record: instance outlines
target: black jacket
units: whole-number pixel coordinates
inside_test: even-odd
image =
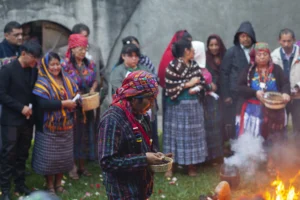
[[[247,78],[250,67],[250,66],[243,69],[243,70],[239,77],[239,79],[237,85],[238,96],[239,98],[237,105],[237,113],[240,113],[241,107],[244,102],[248,99],[254,98],[256,97],[256,93],[257,91],[247,86],[248,81]],[[276,79],[276,85],[279,92],[282,93],[290,94],[290,83],[287,77],[285,76],[283,71],[279,65],[274,64],[274,68],[272,73],[274,74],[274,78]],[[250,73],[248,78],[252,79],[254,75],[255,71],[255,66]]]
[[[29,122],[32,122],[32,118],[28,121],[24,115],[22,115],[22,110],[24,106],[30,103],[34,104],[34,100],[32,92],[35,82],[37,78],[37,68],[22,68],[20,63],[17,59],[6,65],[3,66],[0,71],[0,102],[2,105],[1,121],[1,125],[13,126],[17,126],[22,125]]]
[[[236,99],[237,97],[237,88],[236,88],[238,80],[239,75],[243,69],[249,65],[248,61],[244,52],[239,42],[239,34],[242,33],[246,33],[251,37],[253,45],[256,41],[255,33],[252,26],[250,22],[243,22],[240,26],[236,33],[234,37],[234,46],[227,50],[221,64],[221,95],[225,98],[232,97],[230,98]]]
[[[0,59],[5,58],[16,56],[19,56],[20,52],[18,51],[20,50],[19,46],[13,45],[9,43],[5,38],[0,44]]]

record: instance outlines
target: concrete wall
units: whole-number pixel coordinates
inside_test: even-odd
[[[142,51],[151,58],[156,66],[160,63],[161,56],[176,30],[186,29],[190,32],[195,40],[205,41],[210,34],[214,33],[219,34],[224,41],[227,48],[233,45],[233,37],[237,29],[241,22],[247,20],[251,21],[254,27],[258,41],[268,42],[271,48],[277,47],[277,40],[279,30],[286,27],[293,29],[300,40],[300,26],[298,26],[300,19],[300,5],[298,0],[286,0],[284,3],[279,0],[218,0],[162,0],[142,0],[135,12],[122,33],[120,39],[128,35],[133,35],[137,36],[141,44]],[[117,61],[121,47],[121,41],[119,41],[117,46],[113,51],[112,58],[108,60],[110,66]]]
[[[280,29],[287,27],[294,29],[296,36],[300,34],[300,26],[298,26],[300,19],[299,5],[299,0],[255,0],[153,0],[41,0],[0,0],[0,30],[3,30],[4,26],[8,21],[14,20],[24,23],[37,20],[49,20],[60,24],[70,29],[75,24],[81,22],[86,24],[90,27],[91,31],[90,41],[101,46],[103,57],[109,72],[111,67],[116,63],[121,49],[121,39],[129,35],[133,35],[137,37],[141,44],[142,52],[150,57],[154,64],[158,66],[161,56],[170,40],[175,32],[180,29],[187,29],[192,35],[195,40],[206,41],[208,35],[215,33],[220,35],[223,39],[227,47],[232,46],[234,34],[241,22],[247,20],[251,21],[254,27],[258,41],[268,42],[271,48],[275,48],[277,44],[278,33]]]
[[[258,40],[268,42],[271,48],[277,47],[277,35],[279,30],[285,27],[289,27],[295,30],[296,34],[300,34],[300,26],[296,26],[300,20],[299,4],[299,0],[287,0],[283,3],[279,0],[209,0],[211,1],[202,0],[96,0],[0,0],[0,18],[2,22],[0,25],[0,30],[3,30],[4,26],[8,21],[14,20],[24,23],[37,20],[49,20],[60,24],[70,29],[75,24],[79,22],[87,23],[91,30],[90,40],[101,47],[104,59],[108,66],[112,66],[116,61],[121,49],[121,39],[128,35],[136,35],[140,41],[143,52],[149,56],[153,61],[155,65],[158,65],[163,52],[175,31],[182,29],[187,29],[193,36],[197,40],[205,41],[209,34],[214,33],[219,34],[224,40],[227,47],[232,45],[233,36],[240,23],[245,20],[250,20],[254,26]],[[0,35],[0,39],[4,36]]]

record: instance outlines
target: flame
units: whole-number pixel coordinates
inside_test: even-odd
[[[289,181],[289,185],[287,188],[283,181],[278,176],[271,184],[271,185],[274,189],[274,191],[270,192],[271,191],[266,191],[264,194],[264,199],[267,200],[298,200],[300,195],[300,191],[296,191],[295,187],[294,185],[296,180],[300,174],[300,170],[295,177],[290,180]]]

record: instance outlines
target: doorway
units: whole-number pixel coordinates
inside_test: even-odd
[[[68,40],[70,33],[71,35],[71,30],[60,24],[51,21],[43,20],[36,20],[38,21],[33,21],[25,23],[22,25],[24,37],[24,41],[31,40],[35,40],[41,44],[44,53],[51,51],[54,51],[68,44]]]

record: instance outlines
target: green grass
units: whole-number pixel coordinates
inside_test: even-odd
[[[175,185],[171,185],[169,180],[165,179],[163,173],[155,173],[154,188],[153,193],[151,197],[151,200],[165,199],[170,200],[198,200],[201,194],[211,194],[214,190],[216,186],[219,182],[219,178],[218,174],[219,170],[219,165],[215,166],[203,164],[199,166],[198,173],[199,171],[198,177],[190,177],[186,175],[186,170],[182,168],[178,169],[174,176],[177,180]],[[94,175],[91,177],[83,177],[76,181],[69,179],[66,174],[64,178],[65,184],[65,188],[70,193],[67,195],[60,195],[61,199],[66,200],[78,200],[83,199],[98,200],[107,199],[105,191],[105,188],[102,183],[100,175],[101,175],[101,170],[99,165],[96,162],[92,163],[87,163],[87,169]],[[31,158],[30,156],[27,163],[27,167],[31,173],[26,178],[27,187],[39,189],[44,189],[44,178],[41,176],[36,174],[32,171],[30,166]],[[235,196],[247,193],[249,191],[240,189],[240,190],[233,192],[237,194]],[[92,194],[90,197],[86,197],[86,193]],[[100,184],[100,188],[95,187],[98,184]],[[163,195],[166,198],[162,198]],[[98,193],[98,196],[95,194]]]
[[[218,167],[199,166],[199,173],[197,177],[188,177],[184,169],[180,169],[174,175],[177,179],[176,184],[171,186],[170,181],[165,178],[163,173],[156,173],[154,182],[155,184],[151,200],[164,199],[160,196],[164,195],[166,199],[178,199],[197,200],[201,194],[207,194],[212,192],[216,186],[219,180],[217,173],[218,171]],[[70,194],[59,196],[64,200],[82,199],[88,191],[92,196],[84,198],[94,200],[99,199],[106,199],[105,189],[102,183],[100,175],[101,173],[100,167],[95,163],[89,163],[87,166],[88,170],[94,175],[91,177],[83,177],[76,181],[69,179],[67,175],[65,177],[65,187]],[[31,174],[26,177],[27,186],[31,188],[43,189],[44,181],[43,177],[38,175],[31,171]],[[96,184],[100,184],[100,188],[96,188]],[[98,192],[100,196],[95,196],[96,192]]]

